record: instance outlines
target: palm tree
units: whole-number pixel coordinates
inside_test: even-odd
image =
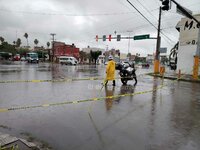
[[[37,44],[40,42],[36,39],[35,38],[34,43],[37,47]]]
[[[16,43],[16,41],[13,41],[14,46]]]
[[[131,55],[131,53],[128,53],[127,56],[127,57],[130,61]]]
[[[1,45],[4,41],[4,38],[2,37],[0,37]]]
[[[21,39],[19,37],[16,42],[16,47],[21,47],[19,46],[23,43],[21,43]]]
[[[26,32],[24,35],[25,39],[26,37],[27,43],[27,48],[29,46],[28,41],[28,34]]]
[[[50,42],[47,42],[48,52],[49,57],[49,61],[51,61],[50,56],[50,52],[49,45],[50,47]]]
[[[47,42],[47,46],[49,49],[50,43],[50,42]]]

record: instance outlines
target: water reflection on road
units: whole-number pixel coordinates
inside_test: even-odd
[[[200,99],[199,84],[183,82],[175,82],[158,78],[154,78],[146,75],[140,75],[153,70],[141,69],[137,69],[138,80],[138,84],[134,86],[134,81],[130,81],[127,85],[122,85],[118,79],[115,87],[109,85],[102,89],[101,80],[93,80],[62,82],[32,83],[18,83],[0,84],[0,108],[5,108],[15,106],[34,105],[61,102],[99,97],[107,97],[99,101],[86,102],[82,103],[39,108],[12,111],[0,113],[0,131],[19,136],[21,132],[28,132],[38,139],[48,142],[54,149],[62,150],[67,149],[99,149],[108,150],[113,149],[117,150],[126,149],[136,149],[141,150],[150,149],[155,150],[200,149]],[[44,79],[81,78],[92,77],[101,77],[105,76],[105,66],[70,66],[44,63],[36,64],[17,63],[12,65],[0,65],[0,80],[21,80]],[[137,93],[152,90],[152,92],[143,93],[130,96],[112,97],[115,95],[121,95],[131,93]],[[1,125],[8,126],[10,130],[1,127]],[[158,89],[162,84],[166,85],[162,89]]]

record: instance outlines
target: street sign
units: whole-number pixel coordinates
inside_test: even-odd
[[[133,37],[134,40],[138,40],[149,39],[150,37],[150,35],[148,34],[144,35],[138,35]]]
[[[165,47],[161,48],[160,49],[160,53],[167,53],[167,48]]]

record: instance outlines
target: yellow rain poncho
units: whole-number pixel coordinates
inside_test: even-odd
[[[109,60],[106,68],[106,80],[115,80],[115,63],[112,59],[110,62]]]

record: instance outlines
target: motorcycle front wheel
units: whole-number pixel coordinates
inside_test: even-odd
[[[122,85],[126,85],[128,81],[127,79],[121,79],[121,82],[124,84]]]
[[[123,78],[121,78],[121,83],[122,81],[123,85],[126,85],[128,81],[128,77],[127,79],[128,75],[126,72],[124,72],[119,75]]]

